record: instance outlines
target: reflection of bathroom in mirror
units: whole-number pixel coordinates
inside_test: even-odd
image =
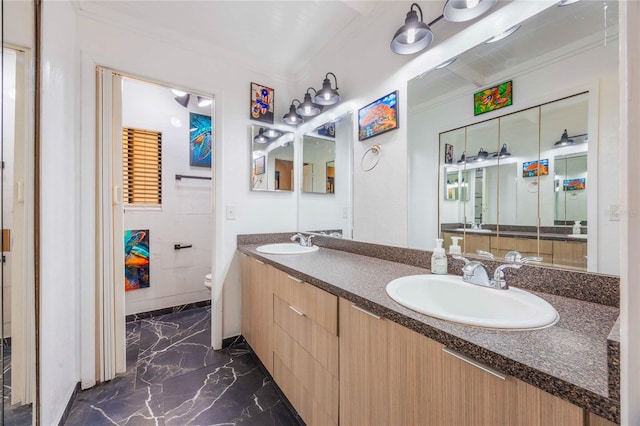
[[[445,249],[451,244],[450,235],[441,235],[442,228],[463,230],[465,240],[460,242],[466,254],[473,256],[480,247],[499,255],[509,248],[543,256],[544,264],[618,275],[619,263],[616,255],[619,244],[618,223],[609,219],[608,210],[619,203],[617,190],[619,178],[616,163],[618,148],[617,2],[609,4],[606,16],[602,14],[602,2],[578,2],[566,7],[552,7],[524,22],[519,31],[499,43],[479,45],[461,55],[447,68],[429,70],[408,82],[409,222],[409,248],[432,249],[434,237],[445,236]],[[479,90],[507,80],[513,80],[514,102],[512,106],[478,116],[473,116],[472,95]],[[456,172],[461,185],[463,172],[469,200],[461,200],[453,190]],[[592,172],[586,179],[587,170],[606,170],[606,174]],[[574,233],[573,226],[580,220],[580,234]],[[574,162],[581,164],[573,172],[568,164]],[[437,197],[438,209],[432,209]],[[500,156],[502,149],[510,155]],[[573,143],[562,143],[563,137]],[[429,160],[434,167],[425,167]]]
[[[294,136],[292,132],[287,132],[265,126],[251,125],[251,152],[251,189],[257,191],[293,191],[294,187]]]
[[[303,174],[299,206],[299,230],[303,231],[321,233],[334,237],[351,238],[352,158],[353,136],[354,130],[352,112],[347,113],[308,132],[303,136],[302,151]]]
[[[303,183],[302,188],[303,192],[312,193],[331,194],[335,193],[335,153],[336,149],[335,136],[335,131],[331,132],[334,136],[318,134],[317,130],[310,134],[304,134],[302,148],[303,156]]]
[[[440,229],[445,240],[455,236],[463,237],[463,251],[469,255],[480,249],[499,257],[511,249],[542,258],[544,263],[585,268],[586,241],[575,241],[576,234],[566,221],[586,221],[587,201],[586,191],[578,186],[586,178],[587,166],[586,140],[588,96],[581,94],[440,134],[440,156],[444,161],[440,176],[441,190],[449,190],[453,166],[446,162],[451,151],[467,153],[456,162],[459,176],[465,175],[470,199],[452,199],[447,192],[442,199],[458,201],[454,203],[441,202]],[[567,204],[560,198],[559,189],[575,194],[569,199],[577,203],[569,206],[570,217],[566,217]],[[571,247],[578,258],[573,259],[563,251],[557,256],[562,248],[566,249],[567,240],[571,241]],[[579,133],[563,141],[563,125]],[[558,179],[567,184],[564,189],[559,186]],[[558,220],[559,210],[563,212],[562,223]],[[580,218],[577,211],[578,206],[582,206]],[[571,166],[572,171],[567,171],[568,162]]]

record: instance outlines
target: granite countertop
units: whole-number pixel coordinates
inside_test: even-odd
[[[388,282],[403,276],[430,273],[424,268],[327,248],[320,248],[317,252],[300,255],[268,255],[256,251],[257,244],[238,245],[240,251],[333,294],[346,299],[371,312],[400,324],[441,343],[451,349],[469,356],[495,369],[524,381],[571,402],[613,422],[619,423],[620,401],[611,398],[608,377],[608,337],[619,315],[619,308],[528,290],[551,303],[558,312],[560,319],[555,325],[541,330],[521,331],[492,330],[462,325],[430,317],[408,309],[392,300],[385,291]]]

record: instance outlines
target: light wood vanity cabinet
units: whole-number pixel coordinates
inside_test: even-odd
[[[250,257],[242,255],[242,333],[303,420],[309,425],[446,425],[593,426],[609,426],[613,424],[574,405],[515,378],[504,375],[459,354],[449,351],[441,344],[394,322],[374,315],[346,300],[337,297]]]
[[[309,425],[338,425],[339,388],[337,311],[338,301],[337,297],[309,284],[292,277],[280,271],[276,271],[273,300],[274,306],[274,379],[303,419]]]
[[[553,241],[553,265],[561,265],[573,267],[584,268],[586,269],[587,265],[587,243],[582,241]]]
[[[242,331],[244,337],[270,373],[273,374],[273,284],[275,278],[275,268],[271,267],[256,259],[243,255],[242,260]]]
[[[583,409],[514,378],[500,374],[467,358],[470,363],[447,352],[443,345],[396,323],[364,313],[348,301],[340,299],[340,419],[342,424],[351,425],[470,425],[583,426],[585,413]]]

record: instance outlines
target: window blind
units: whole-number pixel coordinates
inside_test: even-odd
[[[161,180],[162,170],[162,133],[158,132],[124,127],[123,132],[123,196],[125,204],[134,205],[150,205],[157,206],[162,204],[162,184]]]

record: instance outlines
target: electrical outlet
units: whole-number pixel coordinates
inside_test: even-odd
[[[226,219],[229,220],[236,220],[236,206],[234,205],[227,205],[226,208]]]
[[[348,218],[348,211],[349,213],[348,207],[344,207],[343,210],[342,214],[342,218]]]
[[[612,221],[619,221],[620,219],[620,205],[616,204],[611,204],[609,210],[609,220]]]

